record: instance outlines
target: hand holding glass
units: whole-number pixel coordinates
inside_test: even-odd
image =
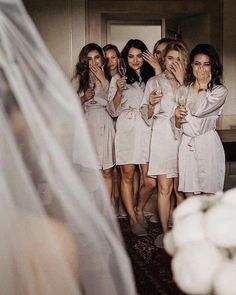
[[[162,89],[159,87],[158,87],[153,91],[155,91],[154,94],[157,95],[162,96]],[[164,111],[161,106],[161,100],[159,103],[160,108],[159,109],[159,113],[164,113]]]
[[[123,58],[120,58],[118,61],[118,71],[122,78],[123,77],[124,77],[126,73],[126,66],[125,62]],[[128,89],[126,84],[123,89]]]
[[[186,88],[182,87],[179,89],[178,90],[178,103],[179,107],[185,108],[186,107],[187,99],[187,93]],[[184,118],[182,118],[181,120],[180,118],[180,123],[185,123],[188,121]]]

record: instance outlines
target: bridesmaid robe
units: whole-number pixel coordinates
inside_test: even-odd
[[[121,102],[116,111],[114,107],[113,99],[117,90],[116,82],[120,75],[115,75],[112,79],[110,84],[109,93],[109,98],[108,111],[112,117],[118,117],[116,124],[115,149],[116,165],[139,164],[145,164],[148,162],[149,154],[150,134],[151,130],[149,126],[144,122],[141,116],[140,110],[140,106],[142,101],[145,85],[142,81],[142,83],[135,82],[131,85],[127,84],[128,89],[124,90],[122,97]]]
[[[173,133],[171,124],[170,119],[172,117],[174,109],[176,105],[176,101],[175,94],[168,79],[166,77],[164,73],[161,73],[160,75],[150,78],[147,83],[141,109],[142,115],[144,120],[150,125],[152,126],[149,163],[148,176],[155,177],[159,175],[166,175],[167,179],[168,178],[178,177],[177,161],[178,163],[177,157],[179,140],[175,138]],[[161,88],[163,95],[160,102],[156,104],[152,118],[148,119],[147,117],[149,96],[152,91],[159,88]]]
[[[225,171],[225,158],[223,146],[216,130],[216,122],[222,111],[227,95],[227,88],[221,85],[216,85],[212,90],[202,91],[196,96],[192,95],[191,86],[189,86],[187,105],[188,114],[186,117],[187,122],[182,124],[180,132],[181,136],[181,140],[179,150],[179,190],[185,192],[192,192],[197,193],[201,192],[208,193],[215,193],[223,190]],[[175,132],[179,132],[175,128]]]
[[[96,151],[99,167],[101,169],[107,169],[113,167],[115,162],[114,153],[114,141],[115,133],[113,120],[107,111],[109,82],[104,89],[99,81],[97,82],[95,88],[95,94],[94,99],[96,102],[96,104],[91,104],[91,100],[85,102],[83,106],[88,126],[89,131]]]

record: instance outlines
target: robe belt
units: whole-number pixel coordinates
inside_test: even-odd
[[[95,110],[100,109],[106,111],[106,106],[103,106],[98,104],[94,104],[94,105],[88,107],[86,104],[84,107],[84,111],[85,117],[87,120],[88,116],[89,111],[93,110],[97,109]]]
[[[211,129],[213,130],[206,131],[205,133],[195,136],[191,136],[185,133],[183,133],[185,136],[190,138],[188,144],[189,150],[195,152],[196,152],[196,140],[197,140],[201,137],[205,135],[210,133],[214,133],[216,132],[215,129]]]
[[[132,119],[134,114],[136,113],[140,113],[140,109],[138,108],[134,108],[130,106],[130,107],[122,109],[122,112],[126,112],[127,113],[127,117],[128,119]]]

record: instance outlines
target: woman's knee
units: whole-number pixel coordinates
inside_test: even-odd
[[[108,168],[110,169],[106,169],[102,171],[103,177],[107,179],[111,179],[113,176],[113,168]]]
[[[121,167],[121,175],[122,179],[133,180],[134,176],[135,167],[131,165],[125,165]]]
[[[155,179],[149,178],[150,177],[145,177],[143,180],[143,186],[151,190],[152,190],[156,187],[156,183]]]
[[[169,199],[172,193],[173,186],[171,185],[159,185],[158,188],[158,192],[159,196],[164,197],[168,197]]]

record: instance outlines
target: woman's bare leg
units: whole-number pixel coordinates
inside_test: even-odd
[[[141,167],[142,171],[143,181],[140,191],[138,203],[136,207],[137,214],[138,213],[144,214],[143,213],[143,211],[146,204],[151,195],[152,192],[156,186],[156,179],[152,178],[147,176],[148,168],[148,164],[142,164]]]
[[[166,175],[159,175],[158,178],[158,200],[157,198],[158,206],[158,210],[161,223],[164,234],[165,233],[168,231],[168,223],[170,211],[170,199],[173,187],[173,178],[167,178]]]
[[[133,185],[134,189],[134,194],[133,205],[136,206],[138,200],[140,185],[140,174],[139,165],[137,165],[135,166],[134,179]]]
[[[134,210],[133,201],[133,193],[134,195],[133,183],[135,167],[135,165],[130,164],[128,165],[122,165],[120,166],[121,170],[121,194],[123,202],[129,216],[130,223],[133,224],[137,223],[136,215]]]
[[[179,179],[180,178],[176,177],[174,179],[174,191],[176,198],[176,206],[178,206],[182,201],[183,203],[184,198],[184,194],[182,192],[178,191]]]
[[[114,205],[113,190],[113,167],[108,169],[102,170],[103,177],[105,182],[106,188],[112,204],[114,207],[115,203]]]

